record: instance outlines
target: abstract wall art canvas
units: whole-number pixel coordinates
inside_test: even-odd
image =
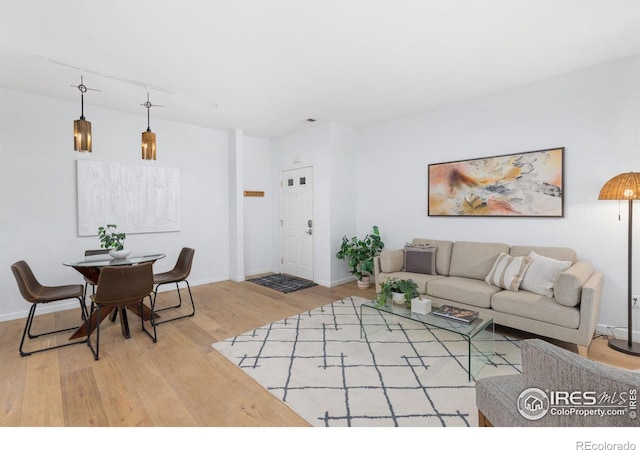
[[[564,147],[490,157],[434,164],[428,165],[428,215],[433,216],[560,217],[564,216]]]
[[[179,231],[181,210],[180,201],[180,173],[178,169],[160,167],[153,165],[137,165],[77,160],[77,184],[78,236],[97,236],[98,227],[113,223],[118,225],[118,230],[127,233],[146,233]]]

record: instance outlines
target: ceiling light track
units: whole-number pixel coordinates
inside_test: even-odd
[[[173,95],[177,92],[161,87],[152,85],[148,83],[145,83],[134,80],[124,78],[98,72],[88,69],[75,66],[59,61],[48,58],[44,58],[53,63],[60,65],[82,71],[103,77],[126,83],[142,87],[149,89],[153,89],[155,91]]]

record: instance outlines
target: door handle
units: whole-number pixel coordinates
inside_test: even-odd
[[[312,229],[310,229],[304,233],[311,235],[313,234],[313,233]]]

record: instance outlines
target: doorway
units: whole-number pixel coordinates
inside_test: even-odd
[[[281,259],[281,269],[282,273],[313,281],[314,271],[314,235],[313,212],[313,167],[281,171],[281,215],[280,219],[282,248]]]

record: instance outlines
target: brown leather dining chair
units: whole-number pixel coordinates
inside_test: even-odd
[[[48,347],[37,350],[25,351],[24,346],[25,339],[27,336],[32,339],[43,336],[67,331],[76,330],[80,325],[69,328],[60,329],[32,335],[31,330],[33,323],[37,306],[42,304],[75,298],[79,300],[81,311],[82,320],[86,320],[87,312],[83,297],[84,290],[82,284],[51,286],[45,286],[39,283],[32,271],[30,267],[25,261],[21,260],[11,265],[11,269],[16,279],[20,292],[24,299],[32,304],[28,314],[19,349],[20,355],[25,356],[42,351],[54,349],[87,342],[86,339]]]
[[[171,309],[177,309],[181,307],[182,301],[179,283],[184,282],[187,287],[191,303],[191,312],[187,314],[169,318],[156,322],[156,324],[164,323],[188,317],[195,316],[195,306],[189,283],[187,279],[190,273],[195,252],[193,248],[183,247],[179,255],[176,264],[172,270],[162,273],[154,274],[154,283],[156,286],[154,292],[154,300],[156,299],[158,289],[161,285],[175,283],[178,296],[178,304],[166,307],[156,310],[156,312],[165,311]]]
[[[141,314],[142,330],[151,337],[155,344],[157,340],[154,306],[155,302],[151,294],[153,290],[153,281],[152,262],[127,266],[108,266],[101,269],[95,295],[91,296],[92,302],[90,314],[87,320],[86,327],[88,331],[87,342],[94,356],[95,360],[99,359],[101,313],[107,315],[115,308],[119,310],[121,315],[121,319],[126,318],[125,307],[136,307],[141,309],[145,298],[149,297],[151,312],[150,318],[151,330],[145,328],[145,321]],[[96,344],[94,349],[91,340],[91,335],[94,327],[96,331]],[[128,327],[126,320],[122,325]]]
[[[86,258],[89,256],[104,255],[109,253],[110,249],[97,249],[95,250],[86,250],[84,254]],[[84,295],[86,300],[88,287],[91,286],[92,290],[92,294],[95,294],[95,288],[96,284],[90,279],[85,276],[84,279],[85,283],[84,290]]]

